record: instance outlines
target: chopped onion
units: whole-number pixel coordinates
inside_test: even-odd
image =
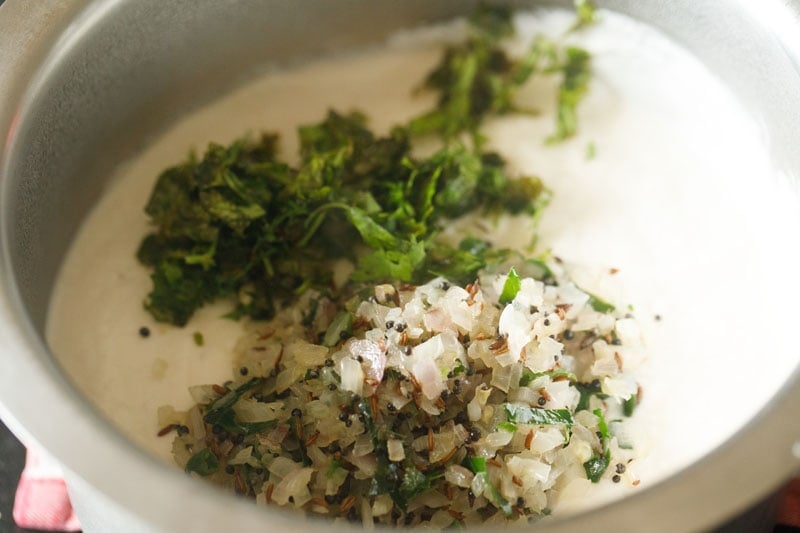
[[[402,441],[398,439],[387,439],[387,446],[388,456],[390,461],[395,462],[403,461],[405,458],[405,452]]]
[[[349,357],[345,357],[339,362],[341,381],[341,389],[355,393],[353,394],[361,395],[364,381],[364,374],[361,365],[355,360]]]
[[[285,347],[284,357],[291,357],[304,368],[308,368],[322,365],[328,353],[328,349],[324,346],[315,345],[301,340],[295,340]]]
[[[290,473],[302,468],[302,465],[291,460],[285,457],[279,456],[270,463],[268,467],[269,472],[280,478],[284,478],[290,474]]]
[[[450,483],[463,488],[469,488],[474,475],[470,470],[460,465],[452,464],[447,467],[445,471],[445,479]]]
[[[255,423],[271,421],[283,415],[283,404],[280,402],[273,402],[265,403],[250,399],[241,399],[232,407],[238,420],[245,423]]]
[[[249,446],[239,451],[235,456],[228,460],[228,464],[232,465],[245,464],[250,464],[253,458],[252,454],[253,450],[253,446]]]
[[[485,443],[486,447],[491,448],[499,448],[504,446],[511,442],[513,437],[513,433],[506,431],[496,431],[488,434],[485,438]]]
[[[294,470],[285,476],[276,486],[272,495],[273,501],[279,505],[285,505],[289,502],[289,498],[293,497],[293,503],[295,507],[301,507],[311,499],[311,497],[308,485],[314,472],[314,468],[309,467]]]
[[[373,393],[382,380],[386,363],[385,343],[382,349],[380,344],[371,340],[351,340],[347,345],[351,356],[362,363],[363,374],[361,380],[366,379],[369,392]],[[361,394],[353,389],[344,387],[344,377],[342,377],[343,381],[343,388]],[[348,382],[349,386],[355,383]],[[353,377],[355,377],[355,372],[353,371]],[[381,333],[378,334],[382,337]]]
[[[388,513],[392,510],[393,506],[393,502],[391,498],[388,494],[385,494],[376,496],[373,504],[371,510],[373,516],[380,516],[384,515]]]
[[[355,442],[353,449],[353,456],[360,457],[366,455],[370,453],[374,450],[374,446],[370,435],[365,434],[358,437]]]
[[[348,301],[346,310],[358,309],[352,338],[329,349],[309,343],[342,309],[323,302],[311,326],[299,324],[308,311],[299,305],[277,315],[268,327],[258,326],[237,348],[249,378],[237,377],[229,391],[259,378],[258,388],[244,389],[230,408],[236,423],[279,422],[242,442],[219,431],[206,437],[203,416],[220,397],[218,386],[195,387],[192,394],[205,402],[184,414],[165,407],[159,413],[164,426],[185,420],[191,431],[175,439],[172,452],[183,467],[195,452],[211,446],[222,465],[250,465],[254,470],[266,468],[270,476],[256,496],[258,502],[267,503],[267,491],[274,502],[341,519],[354,513],[366,528],[398,523],[394,496],[370,492],[375,477],[390,474],[388,490],[397,490],[401,483],[413,490],[405,512],[415,512],[410,526],[448,527],[456,518],[463,526],[512,524],[581,492],[588,484],[583,464],[602,450],[608,450],[614,464],[635,458],[622,414],[622,401],[637,392],[638,384],[628,371],[643,357],[637,324],[620,313],[597,313],[588,304],[588,296],[563,278],[562,267],[554,264],[555,285],[524,277],[514,301],[502,307],[496,300],[506,276],[484,276],[467,291],[438,279],[419,287],[386,285],[375,289],[378,301]],[[522,423],[507,413],[508,402],[536,408],[568,409],[574,420],[567,431],[563,424]],[[575,412],[582,395],[575,382],[592,383],[595,379],[602,385],[589,398],[588,409]],[[497,510],[500,496],[513,505],[522,497],[524,512],[515,512],[510,520]],[[231,487],[240,482],[222,469],[208,478]],[[598,437],[600,418],[593,411],[600,408],[609,425],[613,438]],[[258,482],[262,473],[247,471],[248,483]],[[432,465],[435,469],[413,470],[415,465]],[[629,484],[639,479],[626,475],[622,479]],[[317,296],[303,295],[306,305]],[[566,331],[587,333],[572,337]],[[489,470],[479,469],[481,458]]]
[[[428,351],[424,351],[419,354],[415,352],[411,358],[411,366],[410,370],[422,388],[422,392],[425,397],[430,400],[434,400],[440,396],[441,392],[445,389],[445,385],[439,370],[435,363],[434,359],[430,356]],[[441,340],[437,343],[441,346]]]
[[[506,336],[508,347],[508,352],[511,358],[507,364],[518,361],[523,349],[533,338],[533,333],[529,314],[513,305],[509,303],[503,310],[501,314],[498,327],[500,334]]]

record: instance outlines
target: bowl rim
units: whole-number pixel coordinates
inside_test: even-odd
[[[133,513],[149,526],[167,530],[178,529],[219,530],[229,527],[231,513],[237,514],[237,527],[244,531],[261,529],[266,525],[277,526],[286,531],[305,530],[310,521],[277,509],[266,514],[251,504],[190,479],[177,470],[168,468],[127,440],[78,395],[27,318],[10,263],[6,227],[0,219],[0,338],[5,349],[0,350],[0,366],[8,370],[0,372],[0,416],[25,443],[43,448],[64,466],[69,482],[99,490],[112,505]],[[702,459],[669,477],[634,494],[585,513],[562,517],[543,524],[543,531],[573,531],[579,528],[602,528],[633,529],[647,520],[654,532],[705,528],[725,519],[766,494],[793,473],[791,467],[800,468],[800,425],[797,421],[797,408],[800,404],[800,364],[769,403],[751,421]],[[15,87],[0,85],[0,94],[9,94],[15,112],[8,117],[0,106],[0,131],[8,131],[4,153],[0,153],[0,178],[8,168],[7,156],[14,151],[13,124],[24,119],[50,69],[86,29],[122,0],[63,0],[47,7],[11,1],[2,6],[0,25],[14,29],[0,44],[0,49],[29,32],[45,26],[49,28],[39,47],[10,58],[0,56],[0,66],[10,66],[6,72],[20,72]],[[774,14],[793,17],[799,27],[800,5],[773,1]],[[798,65],[800,56],[800,43],[783,41]],[[769,453],[764,453],[763,435],[770,435]],[[26,395],[17,394],[22,382],[29,389]],[[7,180],[0,181],[0,191],[6,190]],[[333,530],[349,530],[326,524]]]

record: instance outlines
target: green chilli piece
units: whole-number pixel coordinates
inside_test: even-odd
[[[511,267],[509,271],[500,296],[499,301],[500,304],[506,304],[511,302],[517,295],[521,287],[521,279],[514,267]]]
[[[583,465],[588,479],[593,483],[598,483],[607,469],[611,461],[611,454],[609,445],[610,437],[608,426],[602,411],[599,408],[592,411],[598,418],[598,431],[600,435],[603,447],[603,454],[595,454],[586,462]]]
[[[469,460],[470,469],[472,470],[476,477],[482,476],[485,481],[486,485],[485,495],[490,502],[503,512],[506,517],[512,516],[512,506],[500,493],[498,489],[492,484],[488,477],[488,473],[486,467],[486,458],[480,457],[470,457]]]

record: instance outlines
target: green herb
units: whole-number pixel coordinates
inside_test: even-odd
[[[514,34],[511,10],[506,6],[491,7],[482,5],[470,19],[470,36],[466,42],[446,49],[440,63],[429,74],[425,82],[425,88],[437,91],[439,95],[437,108],[411,121],[409,131],[414,135],[436,133],[450,140],[462,132],[471,132],[477,139],[477,129],[485,116],[491,113],[502,113],[511,111],[514,91],[527,80],[527,76],[521,76],[518,71],[519,66],[512,61],[500,46],[501,40]]]
[[[593,160],[596,156],[596,148],[595,143],[591,142],[587,144],[586,151],[586,159],[589,160]]]
[[[609,465],[611,460],[610,451],[607,450],[601,454],[594,454],[589,460],[583,464],[587,478],[594,483],[599,482]]]
[[[613,312],[616,308],[614,305],[592,294],[587,292],[589,296],[589,303],[594,310],[598,312],[604,313],[608,313]]]
[[[430,273],[447,279],[461,285],[473,282],[477,277],[479,271],[490,265],[505,263],[512,257],[517,259],[519,254],[513,251],[504,249],[494,249],[486,242],[473,237],[468,237],[461,241],[458,248],[453,248],[445,244],[435,243],[428,252],[427,264]]]
[[[342,339],[350,335],[352,328],[353,318],[352,314],[346,311],[340,311],[334,318],[325,334],[322,344],[328,347],[332,347],[339,343]]]
[[[212,451],[208,448],[205,448],[190,457],[185,468],[186,472],[195,472],[202,476],[206,476],[216,473],[219,467],[219,461]]]
[[[464,43],[447,48],[440,62],[428,75],[423,87],[438,92],[438,107],[414,119],[408,126],[412,136],[436,133],[447,139],[453,139],[463,132],[469,133],[478,146],[484,141],[478,130],[485,117],[513,112],[532,113],[534,111],[519,108],[514,102],[517,92],[536,72],[544,75],[561,74],[562,78],[558,93],[557,131],[547,139],[549,143],[559,142],[573,136],[577,129],[577,108],[587,92],[591,75],[590,55],[585,50],[575,47],[563,47],[548,38],[538,36],[523,57],[511,58],[502,47],[503,39],[514,36],[513,15],[509,7],[502,6],[481,6],[470,19],[470,36]],[[578,1],[576,5],[577,21],[569,31],[577,31],[595,22],[594,6],[589,1]]]
[[[514,433],[517,429],[517,425],[512,422],[505,421],[497,424],[497,428],[500,430],[505,431],[510,433]]]
[[[591,397],[596,396],[602,399],[608,398],[602,391],[599,380],[595,380],[589,383],[575,383],[575,386],[580,394],[579,402],[576,408],[576,411],[587,410],[589,407]]]
[[[509,421],[518,423],[550,425],[557,424],[573,425],[574,421],[569,410],[565,409],[539,409],[513,404],[505,403],[504,408],[508,417]]]
[[[598,409],[594,409],[593,414],[598,417],[598,430],[604,443],[604,447],[607,447],[608,441],[610,437],[609,432],[608,426],[604,416],[602,410]]]
[[[580,30],[597,23],[596,8],[594,3],[589,0],[575,0],[575,7],[577,19],[569,31],[571,32]]]
[[[530,276],[538,280],[544,280],[555,277],[552,271],[543,259],[531,258],[527,258],[525,261],[526,270],[531,270],[530,266],[533,267],[532,272],[530,272]]]
[[[575,111],[589,84],[590,57],[583,49],[562,48],[546,38],[537,38],[523,57],[511,59],[502,48],[502,40],[514,34],[512,11],[504,6],[482,6],[471,16],[469,37],[463,44],[447,48],[440,64],[428,75],[425,85],[439,93],[439,107],[382,137],[369,130],[364,114],[330,112],[324,121],[299,128],[300,160],[295,167],[277,159],[278,136],[268,133],[257,139],[241,139],[226,147],[212,143],[202,157],[194,156],[161,174],[145,209],[154,229],[142,242],[137,254],[140,261],[152,269],[152,288],[144,305],[157,320],[183,326],[200,306],[224,297],[234,304],[229,317],[271,318],[276,311],[308,289],[328,290],[332,284],[332,261],[346,259],[357,265],[349,281],[373,284],[386,281],[420,282],[439,274],[459,283],[472,282],[480,269],[506,261],[512,252],[476,246],[467,239],[456,248],[436,239],[447,220],[470,212],[528,214],[536,221],[550,194],[537,177],[523,176],[511,180],[499,155],[482,151],[478,128],[487,115],[522,111],[513,102],[517,90],[535,73],[563,75],[559,94],[558,129],[551,142],[573,136],[576,124]],[[426,159],[412,156],[410,137],[433,132],[448,140],[444,147]],[[577,6],[580,27],[594,20],[589,4]],[[457,140],[462,132],[470,132],[474,141],[467,146]]]
[[[404,511],[406,510],[410,501],[414,498],[430,490],[437,479],[443,477],[443,473],[439,472],[426,474],[419,471],[413,464],[407,463],[400,485],[390,491],[390,495],[396,505]]]
[[[509,271],[501,293],[499,299],[499,304],[506,304],[511,302],[520,290],[521,286],[521,279],[514,268],[512,266]]]
[[[598,418],[598,431],[600,435],[603,451],[599,454],[594,454],[588,461],[584,463],[584,468],[588,479],[594,483],[600,482],[599,481],[611,462],[611,454],[609,444],[610,436],[608,426],[602,411],[596,408],[593,412]]]
[[[193,338],[194,342],[198,347],[202,347],[204,344],[204,338],[201,332],[196,332],[194,333],[193,334]]]
[[[481,473],[486,473],[486,458],[482,457],[468,457],[470,469],[476,474]]]
[[[591,56],[587,51],[577,47],[568,47],[565,52],[565,57],[560,69],[563,73],[562,80],[558,92],[556,132],[547,139],[547,143],[557,143],[574,136],[577,131],[577,108],[587,93],[591,76]]]
[[[571,372],[563,370],[558,370],[534,373],[529,368],[524,368],[519,383],[520,387],[529,385],[530,383],[539,378],[545,376],[549,376],[553,381],[557,378],[566,378],[570,381],[573,382],[577,381],[577,376]]]
[[[326,476],[327,478],[331,478],[339,468],[343,467],[342,466],[341,462],[335,459],[333,459],[329,465],[329,466],[326,472]]]
[[[628,417],[633,415],[637,405],[637,394],[632,394],[628,399],[623,402],[623,414]]]
[[[471,275],[503,252],[485,249],[480,255],[442,245],[435,237],[447,219],[473,211],[537,214],[547,200],[541,181],[531,177],[509,178],[503,160],[494,153],[482,153],[457,144],[448,145],[426,159],[413,159],[406,132],[398,128],[385,137],[377,137],[366,127],[364,115],[330,113],[323,122],[300,129],[301,163],[295,168],[275,159],[277,137],[266,134],[256,141],[244,139],[225,147],[212,144],[201,160],[192,156],[186,163],[166,170],[159,178],[146,208],[155,230],[143,240],[138,252],[139,261],[152,268],[153,288],[144,304],[156,319],[183,326],[198,307],[222,297],[236,299],[231,317],[265,318],[309,288],[328,290],[332,282],[332,260],[348,259],[357,264],[352,281],[373,283],[392,280],[419,282],[443,269],[461,276]]]
[[[502,511],[507,518],[512,515],[512,505],[502,495],[490,480],[488,476],[488,472],[486,466],[486,459],[482,457],[469,457],[469,465],[476,477],[483,477],[486,487],[484,494],[490,502]]]
[[[248,435],[274,426],[277,422],[275,421],[248,423],[237,421],[233,407],[244,395],[256,389],[264,383],[264,378],[253,378],[237,388],[229,391],[224,395],[210,404],[203,418],[207,424],[216,425],[233,434]]]

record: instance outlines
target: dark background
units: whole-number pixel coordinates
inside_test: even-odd
[[[17,481],[24,465],[25,452],[22,446],[4,425],[0,422],[0,514],[0,533],[14,533],[28,531],[18,528],[14,523],[12,515],[13,504]]]

